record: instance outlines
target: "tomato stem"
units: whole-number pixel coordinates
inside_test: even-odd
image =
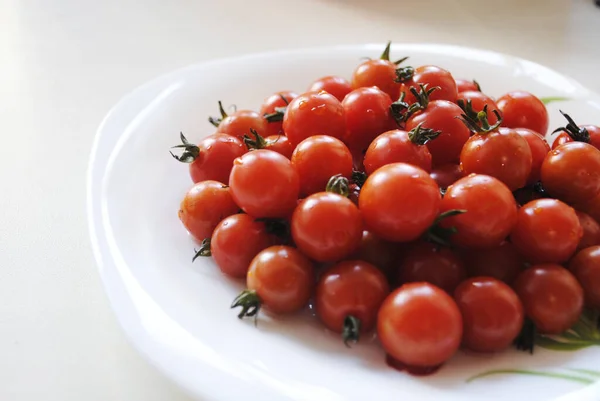
[[[430,141],[438,137],[441,133],[441,131],[436,131],[432,129],[428,128],[422,128],[422,122],[416,127],[408,132],[408,137],[410,141],[417,145],[424,145]]]
[[[560,127],[552,132],[555,133],[561,131],[565,131],[573,140],[573,141],[589,143],[591,139],[590,140],[590,135],[587,129],[582,127],[579,127],[569,115],[565,113],[561,110],[559,110],[562,115],[567,119],[568,123],[565,127]]]
[[[402,92],[399,99],[390,105],[390,113],[392,117],[396,122],[399,127],[401,127],[402,123],[407,121],[408,117],[409,117],[408,112],[410,106],[405,100],[406,93]]]
[[[476,87],[479,92],[482,92],[480,84],[474,79],[472,81]]]
[[[264,117],[267,121],[268,123],[279,122],[283,121],[283,119],[287,106],[285,107],[275,107],[273,113],[265,114]],[[286,101],[286,105],[289,104],[286,99],[282,96],[282,98]]]
[[[353,170],[351,178],[351,182],[355,184],[361,189],[363,185],[367,178],[367,174],[364,172]]]
[[[465,103],[464,99],[458,99],[457,101],[457,105],[463,110],[464,114],[470,118],[471,119],[476,121],[477,119],[477,112],[473,110],[472,103],[472,102],[469,98]]]
[[[221,115],[220,117],[215,117],[209,116],[208,121],[217,128],[224,118],[228,117],[228,115],[225,111],[222,105],[222,103],[219,99],[218,103],[219,111]]]
[[[340,174],[338,174],[331,177],[327,183],[325,191],[328,192],[335,193],[344,197],[348,197],[350,193],[350,188],[349,190],[350,183],[348,179]]]
[[[442,213],[435,219],[433,223],[426,232],[424,236],[426,240],[433,243],[437,245],[446,246],[451,246],[450,239],[451,236],[457,233],[456,227],[452,227],[446,228],[441,226],[440,223],[445,219],[454,216],[462,214],[467,212],[467,210],[456,209],[452,209]]]
[[[494,131],[501,125],[502,121],[501,115],[499,114],[498,110],[493,110],[493,112],[497,118],[497,122],[492,125],[489,124],[488,115],[488,109],[486,104],[482,111],[478,112],[475,119],[467,114],[468,112],[463,113],[461,116],[457,116],[467,127],[473,134],[477,134],[484,135]]]
[[[258,313],[259,313],[262,303],[262,302],[256,291],[246,289],[239,294],[233,301],[231,305],[231,309],[238,307],[242,308],[238,316],[239,319],[242,319],[246,317],[254,317],[255,326],[256,325]]]
[[[407,67],[402,67],[395,69],[396,77],[394,81],[397,83],[403,83],[408,81],[411,80],[414,74],[414,68],[410,66],[405,66]]]
[[[205,238],[202,242],[200,248],[198,249],[194,249],[195,254],[193,258],[192,257],[192,262],[193,262],[199,257],[208,257],[212,256],[211,249],[211,239],[209,238]]]
[[[182,142],[182,144],[171,147],[172,149],[177,148],[183,148],[184,150],[180,156],[175,155],[173,152],[169,151],[172,157],[181,162],[186,163],[191,163],[197,159],[199,155],[199,147],[193,144],[189,143],[186,137],[180,131],[180,139]]]
[[[254,140],[247,135],[243,135],[243,141],[249,150],[263,149],[267,146],[267,142],[265,140],[257,131],[252,128],[250,128],[250,133],[254,136]]]
[[[409,59],[409,56],[408,56],[401,58],[393,62],[395,65],[399,65],[408,59]]]
[[[537,330],[535,325],[531,319],[525,318],[524,324],[520,333],[514,341],[514,344],[517,349],[523,351],[527,351],[531,354],[533,354],[536,334]]]
[[[411,105],[409,109],[410,116],[411,115],[418,111],[426,109],[430,101],[430,95],[436,90],[442,89],[439,86],[433,87],[429,89],[427,84],[419,84],[420,91],[413,87],[410,88],[410,92],[412,93],[416,100],[416,102]]]
[[[359,341],[360,335],[361,324],[361,320],[354,316],[349,315],[345,317],[344,322],[342,333],[342,338],[346,347],[350,348],[349,342],[357,343]]]
[[[390,59],[391,41],[388,41],[385,48],[380,57],[380,59],[389,61]]]

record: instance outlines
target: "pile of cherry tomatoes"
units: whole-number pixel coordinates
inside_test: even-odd
[[[180,205],[179,219],[201,246],[194,257],[211,256],[225,275],[246,280],[247,289],[234,300],[232,308],[240,308],[239,317],[256,317],[260,309],[276,315],[294,313],[311,305],[319,321],[332,332],[340,333],[346,343],[358,340],[361,334],[375,329],[383,348],[394,363],[413,369],[435,369],[461,348],[478,352],[499,352],[515,343],[531,351],[533,334],[561,334],[578,320],[584,308],[600,310],[600,127],[575,123],[568,115],[550,147],[546,140],[549,122],[546,105],[530,92],[511,91],[496,99],[485,94],[476,82],[454,78],[449,71],[435,65],[405,66],[406,60],[390,61],[388,46],[380,58],[361,62],[349,80],[334,75],[318,79],[302,94],[284,90],[266,98],[259,111],[239,110],[227,114],[219,101],[220,116],[210,118],[217,132],[192,145],[184,137],[173,157],[188,164],[193,183]]]

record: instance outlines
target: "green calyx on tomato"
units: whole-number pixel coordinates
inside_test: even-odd
[[[193,258],[192,257],[192,262],[193,262],[199,257],[208,257],[212,256],[211,250],[210,245],[211,247],[211,239],[209,238],[205,238],[202,242],[200,248],[198,249],[194,249],[195,254]]]
[[[409,81],[413,78],[414,72],[414,68],[410,66],[405,66],[407,67],[401,67],[395,70],[396,75],[395,82],[399,83],[403,83]]]
[[[342,336],[343,340],[345,346],[349,348],[349,342],[358,343],[360,336],[361,324],[361,320],[351,315],[345,316],[344,323],[342,332]]]
[[[579,127],[569,115],[565,113],[561,110],[558,111],[562,114],[569,123],[564,127],[560,127],[552,132],[555,133],[562,131],[566,132],[574,141],[581,142],[590,143],[591,138],[589,133],[587,129],[583,127]]]
[[[340,174],[338,174],[331,177],[327,183],[325,191],[337,194],[346,197],[348,197],[350,193],[350,187],[349,189],[350,184],[349,180]]]
[[[267,143],[265,140],[265,138],[260,135],[257,131],[252,128],[250,128],[250,134],[255,138],[253,139],[247,135],[243,135],[243,140],[244,144],[248,147],[249,150],[262,149],[267,147]]]
[[[441,87],[437,86],[428,89],[428,84],[419,84],[419,91],[414,87],[410,87],[410,91],[417,101],[411,105],[408,111],[410,116],[411,115],[420,110],[426,109],[428,105],[430,100],[430,96],[433,92],[437,90],[441,90]]]
[[[430,141],[438,137],[441,133],[441,131],[437,131],[429,128],[422,128],[422,122],[416,127],[408,132],[408,137],[410,141],[418,145],[424,145]]]
[[[381,61],[382,60],[390,61],[391,41],[388,41],[385,48],[380,57]],[[409,57],[407,56],[393,62],[396,66],[407,60]]]
[[[467,210],[452,209],[442,213],[435,219],[433,223],[425,233],[424,235],[424,239],[435,244],[443,246],[451,246],[450,241],[451,236],[457,233],[456,227],[452,227],[446,228],[441,226],[440,223],[445,219],[454,216],[462,214],[467,212]]]
[[[411,105],[407,103],[404,99],[405,99],[406,93],[402,92],[399,99],[390,105],[390,114],[400,128],[402,123],[406,122],[410,116],[408,113]]]
[[[177,160],[184,163],[191,163],[196,160],[200,152],[199,147],[193,144],[189,143],[186,137],[180,131],[180,137],[182,144],[171,147],[172,149],[177,148],[183,148],[184,150],[180,156],[175,155],[174,153],[170,151],[171,156]]]
[[[222,120],[229,116],[228,115],[225,111],[222,105],[222,101],[218,101],[218,105],[220,114],[222,116],[218,117],[209,116],[208,120],[210,123],[216,127],[218,127]]]
[[[366,173],[361,171],[353,170],[351,178],[351,182],[355,184],[359,187],[363,187],[364,183],[367,178],[367,174]]]
[[[533,354],[534,347],[535,343],[536,334],[537,330],[535,325],[531,319],[526,317],[524,321],[523,327],[520,333],[514,341],[514,344],[517,349],[523,351]]]
[[[231,307],[233,309],[238,307],[242,308],[238,315],[238,319],[242,319],[246,317],[254,317],[255,326],[256,325],[258,313],[259,313],[262,303],[262,302],[256,291],[252,290],[243,290],[233,301]]]
[[[464,112],[459,118],[473,134],[477,134],[484,135],[491,132],[495,130],[500,126],[502,122],[502,118],[500,114],[497,110],[493,110],[493,112],[497,118],[497,122],[492,125],[489,124],[487,106],[486,104],[481,112],[476,113],[476,118],[471,117],[474,112],[472,109]],[[468,103],[465,108],[469,109]]]
[[[269,114],[264,114],[264,117],[266,121],[270,123],[283,121],[283,117],[285,113],[286,109],[289,104],[289,102],[287,98],[281,94],[279,96],[286,105],[285,107],[276,107],[274,108],[274,112]]]

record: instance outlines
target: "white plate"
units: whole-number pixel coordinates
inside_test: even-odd
[[[558,352],[539,349],[534,356],[510,351],[495,356],[458,354],[435,375],[418,379],[385,366],[383,350],[371,338],[349,350],[333,335],[312,322],[308,314],[275,321],[262,316],[257,328],[251,322],[238,320],[228,305],[243,285],[224,278],[210,260],[191,261],[194,246],[177,218],[178,203],[191,183],[186,167],[172,159],[167,149],[177,143],[180,130],[193,142],[214,131],[206,117],[216,112],[216,100],[243,108],[257,108],[265,96],[279,89],[303,91],[314,78],[333,73],[348,77],[363,56],[376,57],[384,45],[359,45],[261,54],[194,65],[158,78],[129,94],[114,107],[99,128],[91,156],[88,180],[88,213],[93,248],[109,298],[123,328],[136,348],[165,374],[193,394],[204,400],[354,400],[375,399],[379,401],[404,399],[419,400],[546,400],[580,389],[583,384],[555,378],[520,375],[495,375],[467,383],[467,378],[492,369],[520,369],[565,373],[569,369],[599,369],[600,347],[574,352]],[[452,71],[456,77],[476,78],[487,93],[496,96],[513,89],[526,89],[540,96],[567,96],[574,100],[550,105],[552,128],[564,123],[557,110],[559,105],[580,122],[600,122],[598,98],[573,80],[534,63],[492,52],[452,46],[404,44],[392,46],[393,57],[410,56],[410,65],[438,64]]]

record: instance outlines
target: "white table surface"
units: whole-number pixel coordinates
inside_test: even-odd
[[[597,68],[600,63],[600,8],[594,7],[592,0],[530,0],[526,1],[428,0],[219,0],[207,1],[177,0],[0,0],[0,401],[85,401],[89,400],[136,401],[181,401],[190,399],[147,364],[128,344],[109,309],[90,249],[85,212],[85,182],[88,157],[95,131],[106,112],[122,95],[155,76],[186,65],[213,58],[281,48],[384,41],[439,42],[489,48],[538,61],[575,78],[592,89],[600,92]]]

